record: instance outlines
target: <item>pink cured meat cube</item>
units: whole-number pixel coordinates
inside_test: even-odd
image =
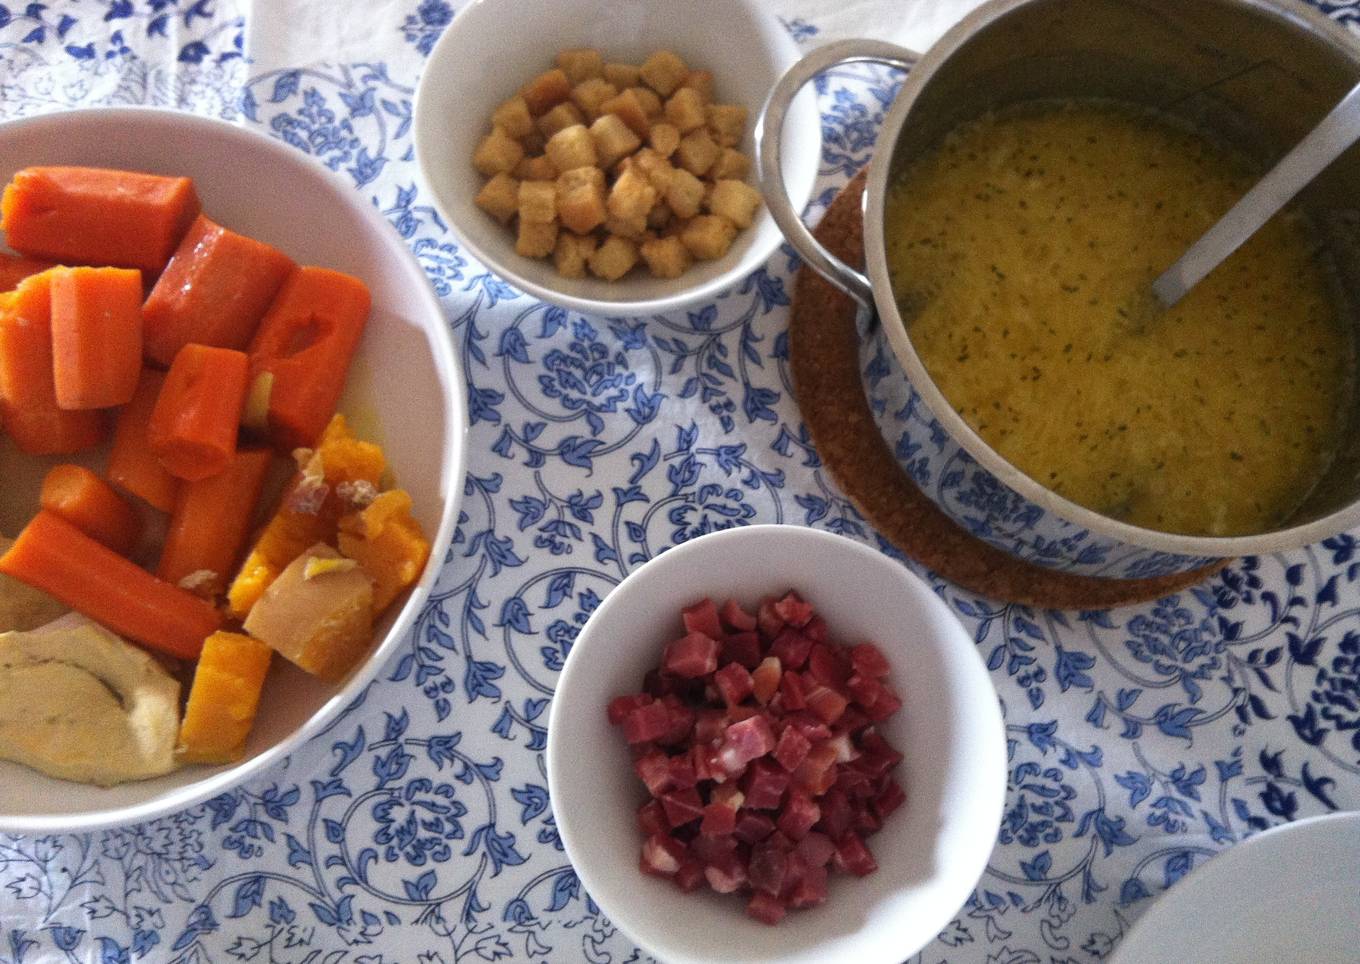
[[[858,835],[852,832],[843,837],[837,844],[837,851],[833,861],[838,869],[862,877],[874,872],[877,868],[877,864],[871,852]]]
[[[783,708],[788,711],[799,711],[806,708],[805,685],[802,676],[796,672],[788,671],[782,674],[780,686],[780,694],[783,700]]]
[[[730,783],[714,785],[710,793],[710,803],[718,803],[731,808],[735,812],[743,806],[745,798],[743,793],[737,785]]]
[[[811,831],[797,843],[795,850],[806,867],[819,867],[824,866],[830,861],[836,850],[836,846],[827,835],[817,831]]]
[[[792,780],[795,785],[805,790],[812,796],[819,796],[827,791],[836,782],[836,750],[826,742],[813,746],[804,762],[793,772]]]
[[[768,704],[779,689],[782,675],[781,665],[777,657],[764,657],[756,667],[752,675],[752,682],[753,694],[757,702],[763,705]]]
[[[769,753],[775,746],[776,742],[774,734],[767,720],[761,716],[754,716],[728,726],[718,758],[728,774],[734,776],[742,772],[747,764]]]
[[[732,835],[714,835],[701,832],[691,843],[692,851],[697,858],[705,863],[710,863],[736,853],[738,848],[738,841]]]
[[[859,745],[862,755],[856,763],[857,767],[876,779],[896,767],[904,757],[876,731],[868,731],[860,736]]]
[[[746,914],[768,925],[773,926],[783,919],[787,912],[785,907],[778,898],[763,892],[754,893],[747,905]]]
[[[758,628],[761,637],[767,642],[772,641],[784,629],[784,621],[777,613],[775,609],[775,601],[767,598],[759,607],[757,616]]]
[[[846,708],[839,719],[835,723],[835,733],[855,734],[872,724],[868,716],[859,709],[855,704],[851,703]]]
[[[876,701],[873,707],[865,710],[871,720],[878,722],[885,720],[898,711],[902,705],[902,701],[895,691],[884,683],[884,690]]]
[[[682,610],[682,621],[687,633],[698,633],[715,640],[719,639],[724,635],[719,620],[718,608],[712,599],[705,599]]]
[[[840,646],[817,643],[811,648],[808,658],[808,671],[816,681],[827,687],[839,688],[844,686],[850,675],[850,665],[848,660],[840,651]]]
[[[884,691],[883,684],[877,679],[865,676],[857,672],[849,677],[845,684],[845,690],[858,705],[867,710],[872,708]]]
[[[722,642],[722,659],[728,662],[735,662],[748,669],[752,669],[758,665],[762,657],[760,641],[756,633],[751,631],[739,631],[727,635]]]
[[[736,706],[753,692],[753,681],[750,672],[743,666],[733,661],[721,668],[714,676],[714,684],[727,706]]]
[[[825,743],[836,750],[836,763],[850,763],[862,754],[854,745],[850,733],[842,732],[834,736]]]
[[[747,870],[749,882],[754,889],[778,896],[783,887],[788,868],[788,851],[772,836],[753,847]]]
[[[743,785],[745,796],[745,806],[754,809],[762,809],[769,810],[778,807],[791,778],[771,760],[757,760],[749,770]]]
[[[838,767],[835,787],[853,799],[867,799],[875,795],[875,787],[873,779],[864,771],[851,767]]]
[[[830,728],[819,719],[809,712],[789,713],[786,718],[789,726],[795,728],[807,739],[813,744],[830,739],[832,735]]]
[[[640,693],[614,698],[607,707],[607,716],[611,725],[620,725],[634,708],[653,702],[653,697],[647,693]]]
[[[658,750],[653,750],[636,759],[633,764],[635,771],[653,797],[659,797],[675,786],[672,775],[670,758],[664,753]]]
[[[691,788],[686,790],[669,792],[660,798],[669,824],[672,828],[679,827],[702,817],[704,806],[697,789]]]
[[[736,839],[748,845],[753,845],[773,834],[775,828],[774,821],[767,815],[743,809],[739,813],[734,835]]]
[[[682,753],[668,759],[668,769],[673,789],[687,789],[696,785],[698,778],[694,768],[691,755]]]
[[[801,840],[808,833],[821,817],[820,806],[805,793],[794,789],[790,794],[787,802],[777,821],[777,828],[793,841]]]
[[[776,761],[787,771],[792,772],[803,762],[812,746],[811,742],[794,726],[787,726],[781,734],[773,754]]]
[[[832,841],[840,839],[853,828],[857,809],[844,792],[834,787],[819,798],[821,817],[818,825]]]
[[[705,866],[700,860],[689,859],[681,863],[674,877],[675,884],[684,892],[692,892],[698,889],[705,881]]]
[[[814,616],[815,612],[811,604],[804,601],[792,590],[774,604],[775,613],[786,623],[798,627],[805,626]]]
[[[726,894],[735,892],[747,884],[747,870],[738,856],[733,852],[707,864],[704,869],[704,875],[714,892]]]
[[[735,832],[737,810],[719,803],[711,802],[704,807],[700,831],[701,835],[718,836],[729,836]]]
[[[786,627],[772,643],[770,649],[770,655],[777,656],[785,669],[800,669],[805,665],[814,643],[811,639],[794,628]]]
[[[856,811],[853,829],[863,837],[869,836],[881,829],[882,822],[875,810],[869,807]]]
[[[825,901],[828,893],[828,874],[825,866],[814,866],[807,869],[789,895],[788,902],[789,907],[800,909],[819,905]]]
[[[732,632],[751,632],[757,630],[758,622],[755,616],[747,612],[733,599],[728,598],[720,609],[720,617],[723,624]]]
[[[802,627],[804,634],[818,643],[823,643],[827,642],[828,632],[828,628],[824,619],[819,615],[814,615],[805,626]]]
[[[683,843],[668,835],[653,834],[642,845],[640,865],[644,872],[658,876],[673,876],[688,857],[687,849]]]
[[[658,742],[672,745],[687,741],[693,729],[696,719],[696,714],[694,710],[686,705],[677,697],[673,695],[667,695],[661,700],[661,704],[666,708],[669,719],[667,730],[662,736],[658,738]]]
[[[663,657],[663,666],[666,672],[682,678],[695,679],[711,674],[716,670],[720,645],[715,639],[702,633],[690,632],[689,634],[668,644]]]
[[[850,652],[850,658],[855,671],[861,675],[869,678],[882,679],[888,676],[890,672],[890,665],[877,646],[871,643],[863,643],[853,647]]]
[[[886,820],[888,816],[906,802],[906,795],[901,786],[889,776],[883,787],[873,799],[872,805],[876,814],[881,821]]]
[[[649,836],[655,834],[665,834],[669,829],[669,824],[660,801],[652,798],[638,808],[637,815],[637,824],[641,832]]]
[[[844,712],[849,702],[845,697],[835,690],[820,684],[811,684],[807,690],[805,696],[807,707],[826,724],[834,724]]]
[[[708,743],[721,738],[730,722],[725,711],[713,708],[701,708],[697,712],[693,735],[695,743]]]
[[[665,735],[669,730],[672,723],[670,710],[662,703],[653,702],[638,706],[631,710],[623,721],[623,730],[626,741],[631,744],[636,744],[654,741]]]

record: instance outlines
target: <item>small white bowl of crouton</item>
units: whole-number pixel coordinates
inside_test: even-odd
[[[629,0],[558,0],[486,0],[463,7],[431,52],[416,95],[414,130],[417,163],[437,207],[470,255],[499,276],[534,297],[589,314],[623,316],[663,313],[718,295],[764,264],[784,240],[760,196],[755,175],[753,125],[769,90],[801,54],[780,20],[755,0]],[[796,207],[810,198],[820,155],[819,117],[811,89],[794,103],[783,133],[784,175]]]

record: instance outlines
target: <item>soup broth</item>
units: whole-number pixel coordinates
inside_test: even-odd
[[[1105,102],[1021,105],[964,124],[901,173],[888,190],[885,218],[886,251],[896,299],[921,360],[950,404],[993,449],[1040,484],[1101,514],[1160,531],[1201,535],[1245,535],[1284,524],[1325,471],[1336,449],[1351,391],[1354,351],[1331,280],[1303,217],[1288,211],[1274,219],[1173,308],[1162,313],[1151,301],[1150,283],[1252,186],[1259,173],[1211,141],[1149,111]]]

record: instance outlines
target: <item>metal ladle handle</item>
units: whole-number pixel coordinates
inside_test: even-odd
[[[921,56],[909,50],[887,42],[864,39],[852,39],[829,44],[810,52],[784,74],[771,91],[761,111],[754,132],[757,164],[762,192],[771,215],[789,242],[805,262],[839,289],[867,308],[873,309],[873,296],[870,281],[865,274],[841,261],[816,239],[790,201],[783,174],[781,143],[784,122],[792,101],[805,84],[829,69],[845,64],[871,62],[908,70]]]

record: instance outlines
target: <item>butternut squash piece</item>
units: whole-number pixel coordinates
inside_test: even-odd
[[[242,634],[218,631],[207,638],[197,664],[179,736],[178,758],[185,763],[221,764],[240,760],[244,753],[245,743],[253,724],[272,653],[270,646]]]
[[[401,592],[418,578],[430,554],[430,546],[417,522],[411,515],[411,498],[405,490],[395,489],[380,493],[366,509],[341,517],[339,524],[338,544],[342,554],[357,561],[374,583],[374,618],[382,613]]]

